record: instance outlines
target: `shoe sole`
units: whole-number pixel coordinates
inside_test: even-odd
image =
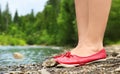
[[[66,67],[64,68],[71,67],[76,67],[86,65],[94,63],[98,63],[104,61],[106,61],[106,59],[102,59],[94,61],[88,63],[76,64],[58,64],[57,67]]]

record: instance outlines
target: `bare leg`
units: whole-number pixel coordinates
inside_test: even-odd
[[[82,39],[83,39],[86,32],[87,32],[88,22],[88,16],[89,18],[88,14],[89,16],[88,10],[89,12],[88,7],[88,0],[75,0],[76,16],[77,18],[78,34],[78,38],[79,38],[78,44],[81,43]]]
[[[74,54],[81,56],[88,56],[97,52],[103,48],[103,39],[106,26],[109,14],[111,4],[111,0],[81,0],[84,1],[88,1],[88,15],[87,13],[88,17],[88,26],[85,27],[87,28],[83,27],[83,28],[84,33],[80,30],[78,32],[79,36],[82,35],[83,35],[82,39],[78,39],[82,41],[78,41],[81,43],[78,43],[78,45],[75,49],[71,50],[71,53]],[[81,8],[79,3],[82,1],[80,0],[74,0],[76,1],[75,5],[76,3],[76,11],[79,12],[83,10],[85,8]],[[80,23],[76,24],[78,25],[78,29],[81,29],[80,27],[82,27],[82,26],[79,25],[85,25],[83,24],[78,24]],[[75,13],[78,15],[76,16],[82,19],[84,17],[82,17],[77,14],[81,14],[79,13]],[[82,22],[80,20],[80,19],[77,19],[78,22]],[[81,38],[80,36],[79,38]],[[77,10],[78,9],[80,10]]]

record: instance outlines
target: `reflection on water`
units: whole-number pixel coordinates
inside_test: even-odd
[[[53,55],[54,54],[62,52],[61,48],[62,49],[63,48],[58,47],[54,47],[46,46],[48,47],[44,46],[0,46],[0,65],[4,66],[7,65],[12,65],[25,64],[29,64],[42,62],[45,58]],[[13,56],[13,54],[16,52],[20,53],[25,56],[24,57],[23,59],[15,59]]]

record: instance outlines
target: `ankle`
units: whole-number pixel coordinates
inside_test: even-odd
[[[97,52],[104,48],[102,44],[96,44],[98,43],[94,44],[90,43],[82,44],[83,43],[79,44],[74,48],[76,49],[80,50],[78,49],[82,50],[89,51]]]
[[[71,53],[76,55],[84,57],[87,56],[94,54],[98,52],[102,49],[104,48],[102,47],[97,47],[89,46],[91,47],[85,46],[86,47],[81,46],[81,47],[78,46],[72,50],[71,49]]]

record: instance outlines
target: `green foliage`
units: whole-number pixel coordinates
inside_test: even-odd
[[[6,8],[3,12],[2,14],[1,25],[1,29],[2,33],[3,31],[7,32],[8,30],[9,25],[11,22],[11,15],[9,11],[9,7],[7,3]]]
[[[20,22],[19,21],[18,11],[16,11],[15,14],[13,22],[16,23]]]
[[[8,5],[7,3],[6,8],[2,13],[0,6],[0,45],[23,45],[27,44],[31,45],[35,44],[40,45],[40,44],[49,45],[75,45],[77,42],[77,35],[76,20],[75,13],[74,0],[48,0],[43,11],[38,13],[36,14],[38,15],[34,15],[34,12],[32,8],[31,13],[24,16],[19,16],[18,10],[17,12],[16,10],[15,15],[12,20]],[[120,21],[119,23],[120,17],[120,0],[113,0],[112,6],[108,23],[107,30],[106,29],[104,44],[107,44],[120,43],[120,29],[119,31],[120,25]]]
[[[75,23],[73,23],[75,19],[75,14],[74,1],[72,0],[66,1],[68,0],[61,0],[60,7],[61,7],[60,10],[59,17],[58,15],[57,21],[59,29],[58,36],[57,35],[58,39],[57,37],[58,41],[57,39],[58,43],[64,44],[62,45],[67,44],[74,44],[75,43],[75,39],[77,39],[76,35],[74,34],[76,34],[75,31],[76,28],[74,28]]]
[[[104,43],[107,44],[115,43],[120,41],[120,0],[113,0],[112,5],[112,6],[109,19],[107,29],[105,35]]]
[[[26,44],[25,40],[19,38],[15,38],[11,36],[6,35],[2,35],[2,37],[0,34],[0,45],[26,45]]]
[[[0,29],[2,28],[2,11],[1,11],[1,6],[0,6]],[[0,31],[1,31],[1,30]]]

